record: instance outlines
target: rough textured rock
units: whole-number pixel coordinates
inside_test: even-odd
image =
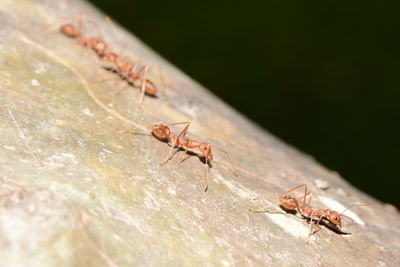
[[[311,158],[284,144],[249,121],[158,56],[135,38],[104,20],[104,16],[85,3],[76,0],[44,1],[0,0],[0,200],[0,257],[2,266],[98,266],[165,265],[240,265],[375,266],[392,266],[400,264],[400,215],[394,208],[380,203],[349,185],[336,173],[325,169]],[[131,89],[124,92],[110,106],[113,96],[121,87],[114,82],[100,82],[99,78],[112,75],[103,69],[105,65],[71,39],[60,34],[57,29],[42,32],[66,17],[78,13],[84,13],[97,22],[106,38],[114,49],[148,64],[160,64],[168,86],[159,86],[162,92],[157,99],[146,97],[143,107],[138,109],[139,89]],[[265,206],[278,209],[276,194],[306,182],[313,193],[313,202],[316,207],[340,210],[352,203],[375,203],[375,207],[357,207],[349,215],[355,219],[355,223],[344,227],[351,235],[340,235],[324,227],[306,243],[309,227],[306,221],[292,214],[250,214],[247,209]],[[238,175],[234,177],[225,154],[214,149],[214,164],[210,171],[210,188],[204,193],[204,165],[198,156],[192,155],[178,166],[180,155],[176,154],[165,167],[159,165],[170,147],[150,136],[143,126],[159,121],[167,122],[192,121],[189,136],[227,149],[235,163]],[[140,134],[120,134],[114,130],[141,127]],[[150,77],[160,85],[159,75],[153,70]]]

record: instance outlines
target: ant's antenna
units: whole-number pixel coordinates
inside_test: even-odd
[[[139,125],[135,127],[125,130],[123,130],[115,129],[116,132],[121,133],[136,133],[136,130],[140,129],[145,130],[147,130],[152,127],[158,124],[158,123],[154,124],[150,124],[145,126],[141,125]]]
[[[359,203],[357,204],[352,204],[342,211],[339,215],[339,216],[343,216],[349,217],[345,215],[344,214],[344,212],[348,210],[352,207],[357,206],[374,206],[374,204]]]
[[[219,150],[225,153],[228,159],[232,173],[237,177],[238,177],[238,175],[236,171],[236,168],[233,167],[236,165],[234,165],[232,160],[228,152],[219,147],[213,146],[214,147]]]
[[[363,203],[360,203],[356,204],[352,204],[342,211],[339,215],[340,218],[341,216],[345,217],[351,220],[351,224],[354,223],[354,219],[351,218],[351,217],[344,215],[344,212],[348,210],[352,207],[357,206],[374,206],[374,204],[367,204]]]

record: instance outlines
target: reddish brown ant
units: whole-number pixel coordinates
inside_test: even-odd
[[[90,37],[85,37],[85,30],[83,24],[83,20],[82,15],[78,15],[78,27],[77,27],[70,23],[65,23],[60,26],[60,32],[69,37],[76,39],[79,45],[89,47],[94,50],[97,55],[101,58],[105,55],[108,48],[108,44],[107,44],[102,36],[97,24],[93,21],[87,20],[95,26],[100,37],[96,38]]]
[[[149,68],[148,66],[138,66],[138,63],[132,65],[124,58],[120,58],[116,53],[108,52],[108,45],[102,36],[96,23],[92,21],[88,21],[95,25],[99,34],[100,38],[86,37],[84,28],[82,15],[77,15],[73,17],[78,17],[78,27],[75,26],[69,23],[65,23],[60,26],[60,31],[67,36],[76,39],[79,45],[88,47],[94,50],[101,60],[114,64],[110,71],[117,71],[122,79],[128,80],[128,84],[135,85],[136,81],[141,81],[141,94],[139,102],[141,106],[144,99],[144,94],[152,96],[156,96],[158,91],[155,85],[151,80],[147,78],[147,75]],[[117,95],[127,88],[125,87],[116,93]]]
[[[144,94],[152,96],[156,96],[158,91],[154,83],[150,80],[146,78],[149,67],[145,66],[140,66],[138,71],[136,70],[138,63],[132,65],[124,58],[121,59],[117,54],[113,53],[109,53],[102,56],[102,59],[108,62],[115,64],[115,66],[111,68],[111,71],[118,71],[122,79],[128,80],[128,85],[130,83],[134,85],[136,81],[141,81],[141,96],[139,102],[141,105],[144,98]],[[116,97],[118,95],[128,87],[126,86],[120,90],[116,93]],[[144,73],[142,76],[142,71]]]
[[[170,125],[178,125],[183,124],[185,126],[181,132],[176,136],[171,130],[170,127],[163,123],[152,124],[148,126],[151,130],[151,134],[159,140],[168,143],[171,147],[170,151],[165,158],[160,164],[163,165],[167,163],[171,157],[174,149],[183,149],[184,153],[178,163],[184,162],[183,158],[189,151],[189,149],[197,148],[201,154],[204,158],[205,164],[205,170],[206,174],[205,183],[205,192],[208,188],[208,169],[209,165],[213,159],[212,147],[210,143],[205,142],[201,142],[191,139],[186,136],[191,122],[177,122]],[[230,160],[229,154],[224,150],[220,148],[214,147],[226,154]],[[117,131],[123,133],[130,132],[135,130],[139,127],[136,127],[132,129],[127,131]],[[235,172],[233,171],[234,175],[237,176]]]
[[[312,234],[316,233],[320,228],[319,226],[322,220],[325,220],[332,225],[341,232],[342,222],[342,217],[348,218],[353,224],[354,220],[353,219],[343,214],[347,210],[355,206],[371,206],[371,204],[353,204],[349,206],[340,213],[330,209],[317,209],[311,208],[312,193],[307,191],[307,184],[302,184],[287,191],[289,193],[304,186],[303,204],[301,205],[299,204],[297,199],[289,195],[279,195],[279,199],[280,205],[285,211],[292,212],[298,212],[301,216],[310,221],[311,225],[307,241]],[[248,210],[251,212],[264,212],[277,213],[264,210],[262,209],[255,210]],[[310,195],[307,205],[306,200],[307,195]],[[313,231],[314,224],[317,228],[318,227],[317,231]]]

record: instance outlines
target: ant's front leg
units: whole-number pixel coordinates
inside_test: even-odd
[[[209,177],[208,170],[208,166],[209,168],[208,163],[208,161],[206,157],[205,159],[205,165],[206,171],[205,169],[206,173],[205,184],[205,191],[204,189],[205,193],[208,189],[208,182],[209,178],[208,175]]]

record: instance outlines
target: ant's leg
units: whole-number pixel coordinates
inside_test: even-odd
[[[191,123],[189,122],[178,122],[174,123],[170,123],[170,125],[176,125],[185,124],[185,126],[183,130],[181,131],[177,137],[177,138],[184,137],[185,137],[188,131],[188,129]]]
[[[80,34],[80,36],[78,36],[77,41],[80,46],[79,56],[84,56],[84,46],[88,45],[87,44],[86,42],[87,42],[85,35],[86,35],[85,31],[86,31],[84,26],[83,17],[82,16],[78,17],[78,27]]]
[[[300,185],[299,185],[295,187],[288,190],[287,191],[287,192],[291,192],[295,190],[300,188],[305,187],[305,194],[307,191],[307,184],[302,184]]]
[[[310,231],[307,239],[307,243],[308,241],[311,236],[312,235],[319,231],[321,228],[319,226],[320,222],[324,216],[325,215],[321,215],[317,221],[318,222],[313,223],[312,219],[313,215],[312,212],[310,217],[311,219],[311,226]],[[316,231],[313,231],[314,225],[318,228]]]
[[[321,215],[320,217],[315,224],[318,225],[320,224],[320,222],[324,216],[325,215]]]
[[[175,123],[171,123],[171,125],[175,125],[186,124],[188,128],[190,126],[190,122],[177,122]]]
[[[205,191],[204,189],[205,193],[208,189],[208,178],[209,180],[208,175],[209,175],[208,172],[208,162],[206,157],[205,162],[206,173],[205,184]]]
[[[180,158],[179,162],[177,163],[180,164],[188,158],[189,158],[189,156],[184,159],[184,158],[187,154],[188,150],[185,148],[184,147],[184,152]]]
[[[309,239],[312,234],[313,228],[314,222],[313,224],[312,218],[310,222],[310,227],[309,234],[307,238],[307,241],[306,241],[308,244]]]
[[[304,187],[304,194],[303,198],[304,196],[303,203],[303,207],[305,204],[307,192],[307,184],[302,184],[300,185],[295,187],[287,191],[288,192],[289,192],[293,191],[302,187]]]
[[[308,192],[310,193],[306,193],[310,195],[307,205],[307,207],[311,207],[312,196],[313,196],[312,192]],[[304,201],[305,203],[305,199],[304,197]],[[304,204],[303,205],[304,207]]]
[[[309,218],[310,222],[309,220],[310,224],[310,228],[306,243],[308,243],[309,240],[313,232],[314,223],[313,221],[313,217],[314,213],[312,211]]]
[[[142,104],[144,99],[146,84],[147,82],[147,76],[148,68],[147,66],[145,67],[144,76],[142,80],[141,90],[141,94],[139,102],[139,108]]]
[[[162,85],[165,87],[167,87],[167,83],[166,82],[160,66],[160,64],[156,63],[158,64],[153,64],[149,66],[148,65],[148,70],[149,70],[155,66],[157,69],[158,75]],[[138,74],[143,71],[143,68],[141,68],[138,72]]]
[[[145,65],[141,65],[140,61],[139,60],[136,66],[137,70],[136,71],[136,76],[138,77],[142,76],[142,72],[144,72],[145,71],[147,66]]]
[[[316,229],[312,234],[312,235],[315,234],[321,230],[321,227],[317,224],[315,224],[315,227],[317,227],[317,231]]]
[[[186,125],[183,130],[179,133],[178,138],[181,137],[185,137],[188,131],[189,125],[190,127],[190,122],[176,122],[178,123],[173,123],[170,125],[175,125],[184,124]]]
[[[303,204],[303,208],[304,206],[306,201],[306,197],[308,193],[307,192],[307,186],[305,183],[304,188],[304,193]],[[308,207],[310,207],[311,203],[312,195],[311,193],[309,200]]]
[[[160,163],[161,166],[162,164],[162,166],[166,164],[169,160],[171,157],[173,153],[174,147],[175,149],[174,145],[171,145],[171,148],[168,154],[165,158],[163,162]]]
[[[302,187],[306,187],[304,188],[307,189],[307,184],[303,184],[299,185],[295,187],[288,190],[286,191],[289,192],[290,192]],[[307,192],[306,190],[305,192]]]
[[[111,73],[110,78],[108,77],[101,78],[98,82],[101,83],[106,81],[115,80],[125,79],[127,78],[126,75],[119,70],[116,63],[112,64],[114,65],[108,70]],[[126,59],[129,64],[130,62],[130,58],[127,56],[120,58],[120,61],[125,61]],[[115,77],[114,73],[117,73],[119,77],[117,78]]]
[[[306,243],[308,243],[311,236],[316,233],[320,230],[321,230],[321,227],[318,225],[312,222],[310,223],[310,227],[311,225],[310,230],[309,235],[308,235]],[[315,225],[316,228],[317,226],[317,230],[314,231],[313,229]]]

